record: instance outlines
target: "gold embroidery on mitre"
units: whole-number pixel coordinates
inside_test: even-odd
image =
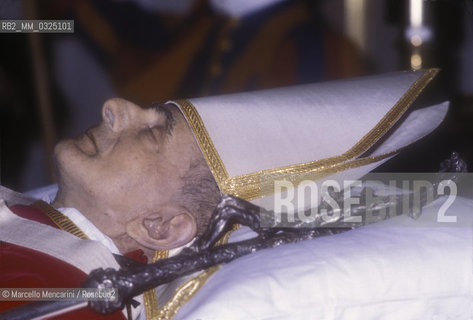
[[[222,192],[235,195],[248,200],[253,200],[274,193],[273,189],[265,187],[268,183],[277,179],[287,178],[292,175],[298,176],[308,174],[317,174],[322,177],[345,170],[348,166],[353,169],[356,165],[361,166],[380,160],[384,157],[367,158],[362,161],[352,160],[361,155],[377,142],[399,119],[438,72],[438,69],[428,69],[417,79],[396,103],[377,124],[350,149],[340,155],[305,163],[270,169],[260,171],[233,177],[229,176],[227,171],[198,112],[191,102],[187,100],[176,101],[187,119],[212,173],[218,185]],[[393,153],[389,152],[384,158],[388,157]]]
[[[268,195],[274,193],[274,181],[279,180],[287,180],[296,185],[305,180],[310,180],[315,181],[336,173],[374,163],[388,158],[401,151],[400,149],[394,151],[376,156],[355,159],[350,161],[335,163],[329,165],[319,166],[312,169],[307,166],[301,165],[303,170],[297,170],[297,167],[292,170],[273,171],[269,173],[262,171],[254,173],[250,176],[246,177],[246,182],[242,185],[239,184],[232,187],[239,192],[233,195],[249,200],[253,200],[259,198],[263,195]],[[230,178],[229,183],[234,182]]]

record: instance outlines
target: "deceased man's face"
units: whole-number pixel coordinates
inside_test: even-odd
[[[75,207],[91,220],[96,226],[113,239],[122,252],[140,248],[153,250],[168,249],[184,244],[193,238],[197,229],[196,220],[188,209],[180,205],[178,200],[184,183],[183,179],[198,159],[203,159],[191,131],[179,110],[172,105],[160,105],[145,109],[125,100],[116,98],[106,101],[102,109],[102,122],[75,139],[62,141],[55,147],[55,156],[57,164],[59,190],[54,206],[59,207]]]

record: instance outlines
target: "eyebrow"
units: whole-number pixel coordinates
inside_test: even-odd
[[[166,134],[168,135],[172,135],[172,134],[176,121],[173,114],[172,113],[168,108],[166,104],[154,102],[155,103],[152,103],[150,107],[161,115],[163,115],[166,119],[165,126]]]

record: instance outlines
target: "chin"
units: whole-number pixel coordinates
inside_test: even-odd
[[[57,178],[59,179],[67,166],[69,156],[68,155],[70,147],[70,142],[67,140],[62,140],[54,147],[53,156],[56,170]]]
[[[54,159],[57,166],[61,165],[67,161],[67,158],[72,157],[72,155],[70,155],[73,147],[73,141],[69,139],[65,140],[62,140],[58,143],[55,146],[53,152]]]
[[[74,144],[73,140],[62,140],[54,147],[54,155],[55,171],[59,192],[66,194],[68,190],[74,190],[79,186],[84,176],[83,172],[80,170],[85,166],[81,162],[82,157],[78,154],[77,149]]]

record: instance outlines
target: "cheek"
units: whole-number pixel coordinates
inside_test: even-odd
[[[94,192],[94,197],[100,201],[106,203],[108,208],[113,211],[122,211],[126,210],[131,211],[144,207],[150,207],[164,201],[166,194],[170,189],[167,185],[166,178],[162,179],[159,171],[154,166],[132,163],[124,167],[118,164],[110,163],[99,170],[101,173],[91,179],[91,188]]]

